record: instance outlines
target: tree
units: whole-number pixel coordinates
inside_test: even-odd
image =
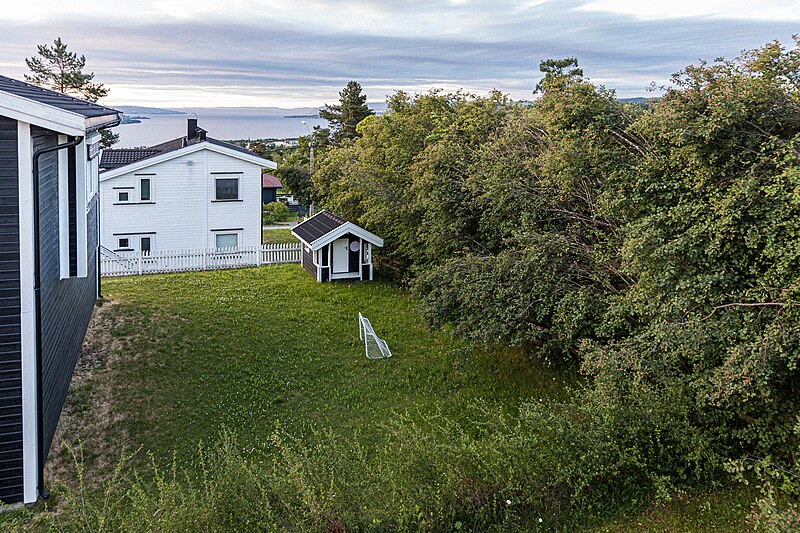
[[[324,108],[320,110],[320,117],[330,122],[333,133],[333,140],[336,145],[345,139],[353,139],[359,136],[355,126],[365,118],[374,114],[366,104],[367,95],[363,94],[360,84],[351,80],[340,93],[340,105],[330,105],[326,104]]]
[[[578,67],[578,60],[574,57],[561,59],[548,59],[540,62],[539,69],[544,75],[543,79],[539,81],[533,93],[539,93],[545,91],[545,84],[554,78],[580,80],[583,78],[583,70]]]
[[[284,165],[276,169],[275,173],[280,180],[283,188],[289,191],[298,203],[308,206],[311,203],[313,192],[311,177],[307,166],[288,165]]]
[[[37,55],[24,60],[32,73],[24,76],[27,81],[36,85],[66,94],[72,94],[90,102],[96,102],[101,98],[108,95],[109,89],[102,84],[93,82],[95,74],[83,72],[86,61],[85,56],[68,51],[68,45],[58,37],[53,41],[53,46],[45,45],[37,45]],[[101,144],[106,149],[119,141],[119,136],[104,128],[101,132],[102,137]]]

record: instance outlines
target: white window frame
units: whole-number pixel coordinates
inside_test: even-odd
[[[128,235],[129,236],[114,236],[117,242],[117,246],[114,251],[133,251],[133,247],[131,246],[131,242],[132,236]],[[122,243],[123,240],[127,242],[127,246],[124,246]]]
[[[137,181],[136,186],[137,202],[142,203],[155,203],[154,185],[155,179],[154,181],[155,174],[136,174],[135,176]],[[149,199],[142,199],[142,182],[145,180],[149,181]]]
[[[215,249],[219,250],[223,248],[232,248],[230,247],[238,248],[240,240],[240,232],[226,232],[214,232],[214,244]],[[222,247],[218,245],[218,237],[228,237],[232,236],[236,237],[236,244],[233,246],[222,246]]]
[[[217,237],[225,235],[235,235],[237,240],[236,247],[237,248],[241,247],[242,239],[242,235],[243,231],[240,229],[224,229],[220,230],[211,230],[212,237],[211,248],[218,250],[222,249],[217,246]]]
[[[130,195],[134,192],[134,188],[126,188],[124,189],[115,189],[115,203],[120,204],[125,204],[134,203]],[[122,200],[120,196],[122,194],[127,194],[127,200]]]
[[[149,254],[153,253],[155,246],[154,247],[155,241],[155,234],[148,234],[146,235],[140,235],[138,238],[138,249],[140,253],[144,254],[142,246],[142,239],[150,239],[150,250]]]
[[[218,202],[233,201],[241,201],[241,177],[238,173],[237,175],[231,174],[226,175],[225,174],[221,175],[214,175],[214,201]],[[217,197],[218,190],[217,185],[218,180],[236,180],[237,186],[237,198],[231,198],[221,199]]]

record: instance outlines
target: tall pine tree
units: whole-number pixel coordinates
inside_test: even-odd
[[[373,111],[366,105],[367,96],[363,94],[360,84],[355,81],[350,81],[340,93],[340,105],[326,105],[320,111],[320,117],[328,121],[333,131],[332,139],[335,144],[339,144],[343,139],[352,139],[357,137],[356,125],[368,116],[373,115]]]
[[[68,45],[58,37],[53,41],[53,46],[45,45],[37,45],[37,55],[24,60],[32,74],[25,74],[26,81],[39,86],[66,94],[70,94],[91,102],[96,102],[101,98],[108,95],[109,89],[102,84],[94,82],[94,73],[83,73],[86,61],[85,56],[67,51]],[[108,130],[101,130],[102,139],[101,144],[106,149],[119,141],[119,136]]]

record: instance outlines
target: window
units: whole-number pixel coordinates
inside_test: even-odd
[[[215,181],[215,200],[239,200],[239,178],[217,178]]]
[[[144,254],[148,254],[148,256],[151,252],[151,238],[149,237],[141,237],[140,242],[140,251]]]
[[[151,178],[142,178],[140,181],[140,201],[144,202],[151,200]]]
[[[238,247],[238,233],[217,233],[215,236],[215,244],[216,248],[221,249],[219,248]]]
[[[119,191],[117,194],[117,198],[118,202],[122,203],[126,203],[130,201],[129,191]]]
[[[118,249],[130,249],[130,239],[128,238],[119,238],[118,241]]]

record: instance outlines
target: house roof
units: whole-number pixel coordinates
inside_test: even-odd
[[[185,147],[195,145],[204,142],[255,157],[260,158],[257,154],[233,144],[207,137],[198,136],[193,138],[188,138],[184,136],[149,147],[144,148],[107,149],[102,152],[100,164],[100,168],[107,170],[119,168],[146,159],[159,155],[173,152]]]
[[[276,177],[265,172],[262,172],[262,188],[281,188],[282,186],[280,180]]]
[[[6,108],[13,113],[20,115],[28,115],[32,118],[42,118],[43,126],[50,128],[52,124],[62,124],[71,129],[77,129],[83,132],[116,125],[120,119],[120,112],[114,109],[90,102],[24,82],[0,75],[0,95],[4,95],[4,99],[0,104],[0,108]],[[36,110],[24,105],[24,101],[34,102],[41,105],[43,109]],[[21,116],[17,120],[25,119],[27,117]]]
[[[294,235],[313,250],[317,250],[339,238],[349,233],[357,236],[379,247],[383,247],[383,239],[360,227],[330,212],[323,210],[312,217],[299,224],[291,230]]]

